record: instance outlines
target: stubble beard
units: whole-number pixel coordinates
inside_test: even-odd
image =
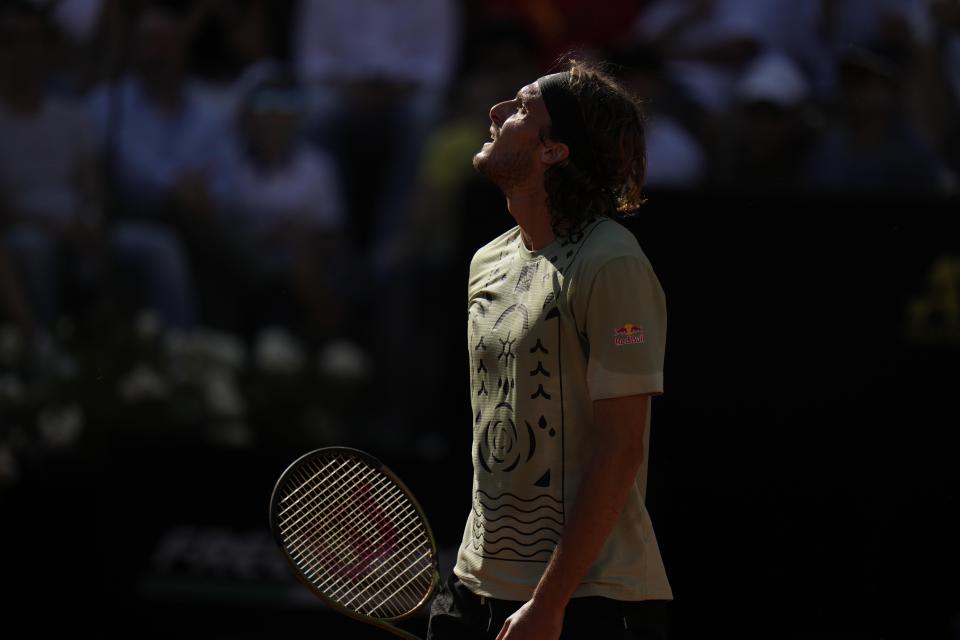
[[[503,150],[496,152],[494,143],[486,152],[480,151],[473,158],[473,166],[479,173],[487,178],[503,191],[526,180],[531,172],[528,154],[521,150],[515,150],[509,151]]]

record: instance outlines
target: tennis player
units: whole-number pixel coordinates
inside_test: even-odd
[[[566,71],[542,77],[490,109],[491,138],[474,157],[474,167],[503,190],[516,226],[481,248],[472,259],[468,287],[468,329],[473,422],[473,498],[454,572],[432,605],[428,639],[551,640],[666,637],[666,606],[672,595],[650,518],[645,507],[651,397],[662,392],[666,321],[664,294],[655,273],[633,234],[615,219],[640,207],[645,171],[644,123],[639,103],[599,69],[572,60]]]

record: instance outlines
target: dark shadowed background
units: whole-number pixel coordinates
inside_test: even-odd
[[[608,70],[645,101],[648,115],[648,202],[626,224],[649,256],[667,294],[669,322],[664,395],[654,401],[648,505],[676,600],[671,607],[671,637],[960,639],[960,525],[958,496],[960,356],[960,7],[952,0],[794,0],[500,1],[60,0],[0,4],[0,629],[5,637],[58,633],[113,637],[275,638],[291,632],[329,638],[383,638],[383,633],[330,612],[296,580],[269,535],[266,510],[274,481],[295,457],[323,445],[366,448],[393,469],[420,498],[439,541],[443,572],[451,570],[470,501],[470,424],[464,301],[468,262],[479,247],[514,224],[498,191],[473,172],[470,160],[488,135],[487,109],[546,71],[564,51],[614,63]],[[423,634],[424,615],[403,624]]]

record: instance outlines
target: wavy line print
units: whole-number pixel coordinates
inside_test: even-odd
[[[535,524],[543,520],[549,520],[562,526],[564,523],[561,521],[548,516],[544,516],[530,521],[526,521],[508,514],[492,518],[488,517],[483,514],[478,514],[487,522],[492,522],[503,519],[508,518],[512,519],[522,524]]]
[[[533,498],[523,498],[514,494],[507,492],[494,496],[486,492],[482,489],[478,489],[477,493],[482,494],[489,499],[494,500],[498,500],[503,497],[506,496],[512,497],[523,502],[533,502],[541,498],[546,498],[559,504],[563,504],[561,500],[547,494],[541,494]]]
[[[484,546],[482,550],[486,553],[493,555],[501,554],[508,551],[524,558],[531,558],[540,554],[548,554],[552,553],[552,549],[548,549],[538,550],[528,554],[521,553],[521,552],[511,548],[496,550],[492,550]]]
[[[514,553],[522,558],[531,558],[540,554],[543,553],[547,554],[548,559],[553,551],[550,549],[542,549],[539,551],[535,551],[532,553],[521,553],[515,549],[501,549],[498,551],[492,551],[484,546],[483,552],[487,554],[493,559],[503,552],[508,551]],[[500,558],[503,560],[508,560],[511,558]]]
[[[497,544],[504,540],[510,540],[524,548],[536,545],[544,542],[556,545],[558,541],[551,538],[541,538],[531,542],[522,541],[507,535],[494,539],[490,539],[484,536],[484,543]]]
[[[510,525],[502,525],[496,528],[484,527],[484,531],[488,533],[499,531],[502,529],[510,529],[522,535],[531,536],[540,531],[548,531],[562,537],[562,533],[551,527],[547,526],[541,527],[533,531],[529,532],[524,531]]]
[[[539,506],[529,510],[524,509],[511,505],[504,505],[492,506],[488,505],[481,500],[480,503],[483,507],[491,512],[497,511],[502,508],[511,508],[521,513],[534,513],[540,509],[547,509],[555,512],[563,516],[563,512],[560,510],[548,505]]]

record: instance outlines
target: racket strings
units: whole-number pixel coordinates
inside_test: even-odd
[[[340,599],[348,606],[355,606],[355,601],[374,587],[383,589],[390,586],[414,567],[404,567],[403,563],[421,547],[426,543],[427,551],[414,561],[422,561],[425,555],[428,569],[432,568],[432,549],[424,531],[420,531],[417,535],[413,536],[393,553],[393,557],[401,557],[393,565],[380,568],[383,580],[369,580],[352,583],[349,575],[340,575],[334,582],[327,581],[323,583],[323,587],[330,590],[331,594]],[[394,509],[387,514],[394,518],[399,527],[398,532],[405,533],[416,528],[418,521],[417,514],[411,510],[405,515]],[[405,599],[404,589],[398,589],[394,595],[400,599]],[[369,604],[373,597],[369,597],[363,604]],[[418,602],[411,601],[407,603],[415,606]],[[352,556],[347,556],[345,560],[352,561]],[[375,589],[374,596],[381,592]],[[410,584],[414,581],[409,580],[405,585]],[[368,531],[372,528],[372,524],[367,527]],[[376,574],[370,574],[377,578]]]
[[[342,504],[324,517],[319,521],[312,522],[314,528],[320,529],[329,525],[334,518],[343,517],[349,518],[352,514],[345,513],[346,504]],[[374,485],[377,491],[374,495],[378,497],[383,495],[387,486],[387,482],[386,478],[382,478],[379,482]],[[368,520],[365,528],[357,531],[362,535],[370,532],[377,525],[376,521]],[[317,510],[322,508],[330,501],[325,501],[314,505],[311,509],[311,514],[315,514]],[[304,527],[299,527],[295,530],[284,532],[291,534],[299,534],[303,532]],[[339,553],[341,549],[333,546],[329,551]],[[345,522],[341,519],[336,523],[341,527]],[[344,540],[340,547],[346,546],[347,540]],[[294,552],[299,552],[300,548],[294,547]],[[342,496],[346,493],[342,490],[338,496]],[[405,524],[406,519],[398,524]],[[417,514],[411,514],[414,519]]]
[[[303,480],[303,473],[297,473],[302,484],[292,489],[280,502],[285,502],[290,500],[306,488],[306,496],[318,485],[314,480],[320,475],[336,463],[336,460],[332,460]],[[305,496],[301,496],[278,512],[278,515],[282,515],[298,504]],[[355,466],[359,464],[359,462],[355,462]],[[297,471],[304,471],[304,469],[300,469]],[[341,468],[345,465],[341,465]]]
[[[418,536],[418,538],[410,541],[394,554],[396,556],[404,554],[390,566],[383,570],[384,580],[392,575],[392,579],[382,584],[369,580],[356,585],[348,585],[348,589],[342,593],[343,597],[352,595],[351,599],[346,602],[351,605],[359,598],[367,594],[375,585],[378,589],[359,606],[364,606],[383,591],[408,574],[419,566],[423,569],[432,569],[432,550],[429,546],[429,541],[422,536]],[[390,597],[395,596],[401,598],[406,595],[405,588],[419,576],[422,571],[416,571],[411,579],[401,585]],[[411,560],[411,556],[418,556]],[[423,549],[426,543],[427,548]]]
[[[432,569],[432,548],[422,534],[396,550],[391,556],[401,558],[389,566],[381,566],[378,576],[376,572],[370,574],[371,579],[354,584],[350,580],[356,576],[339,571],[339,578],[330,583],[329,579],[320,584],[345,605],[362,611],[367,605],[372,610],[383,607],[389,616],[402,613],[401,609],[386,606],[391,598],[396,600],[404,607],[415,607],[419,602],[422,593],[410,593],[411,589],[415,591],[424,587],[430,588],[430,580],[419,580],[424,570],[419,571],[395,588],[394,585],[411,570],[415,568],[415,564],[405,568],[403,563],[415,554],[417,543],[427,542],[428,550],[415,560],[421,562],[426,559],[426,570]],[[409,513],[407,517],[397,520],[401,532],[408,531],[416,518],[416,513]],[[308,574],[317,570],[316,554],[307,549],[305,556],[314,558],[314,562],[308,567],[304,567]],[[369,550],[378,548],[374,542],[360,562],[366,564],[373,556]],[[394,508],[387,515],[396,519],[402,515]],[[352,563],[354,558],[348,556],[339,560],[342,563]],[[372,588],[373,592],[361,603],[356,603],[359,598],[369,593]],[[384,589],[394,587],[392,593],[384,594]],[[373,529],[374,523],[370,523],[365,530],[369,532]],[[386,596],[379,602],[373,601],[379,596]]]
[[[321,520],[313,523],[315,529],[322,528],[330,524],[333,519],[339,517],[349,517],[350,514],[344,514],[345,505],[341,505],[341,507],[334,510]],[[377,484],[373,485],[377,490],[376,496],[382,495],[386,488],[387,484],[386,478],[382,478]],[[369,534],[376,525],[376,521],[370,520],[364,529],[357,530],[359,534],[364,535]],[[303,526],[283,532],[290,537],[298,537],[297,534],[303,533]],[[339,547],[328,547],[329,553],[340,553],[343,547],[347,546],[349,541],[345,539]],[[310,514],[316,514],[317,510],[322,508],[327,501],[315,504],[311,504]],[[301,553],[302,546],[294,545],[291,550],[296,554],[306,557],[308,555]],[[416,518],[416,514],[412,513],[409,518],[405,518],[397,524],[406,525],[408,521]],[[341,526],[345,523],[340,519],[337,524]],[[409,527],[403,526],[400,531],[404,531]],[[341,496],[346,493],[342,491],[337,495]],[[344,560],[353,560],[349,556]],[[353,523],[347,522],[350,524],[356,527]],[[306,568],[314,568],[308,565]]]
[[[415,609],[426,597],[432,586],[434,570],[434,551],[428,531],[406,494],[381,472],[353,458],[333,455],[331,459],[310,460],[292,472],[280,503],[284,508],[279,512],[281,536],[291,557],[308,580],[335,603],[367,615],[390,618],[399,617]]]
[[[400,548],[394,555],[406,550],[411,545],[425,542],[425,539],[421,534],[416,537],[409,540],[404,547]],[[409,530],[415,524],[413,517],[409,516],[399,523],[406,525],[401,532]],[[345,576],[342,576],[334,582],[323,585],[328,588],[340,587],[345,580]],[[342,556],[343,559],[349,562],[355,561],[361,550],[355,549],[353,554],[346,556]],[[344,540],[338,547],[332,550],[335,553],[339,553],[348,546],[348,541]],[[362,536],[373,532],[369,525],[366,529],[359,532]],[[313,567],[308,568],[313,569]]]
[[[318,502],[336,499],[341,496],[324,495],[321,491],[338,473],[344,478],[348,472],[357,469],[356,464],[347,472],[342,472],[342,467],[334,470],[324,478],[316,478],[320,474],[315,474],[311,477],[312,483],[309,490],[285,509],[281,514],[307,500],[297,511],[293,511],[288,517],[279,523],[282,530],[285,526],[289,529],[293,527],[310,516],[315,507],[321,506]],[[368,469],[367,478],[373,478],[373,471]],[[302,484],[298,489],[309,483]]]
[[[312,571],[321,559],[316,554],[312,554],[306,544],[298,545],[294,544],[291,549],[293,555],[300,556],[302,561],[297,563],[301,568],[308,571]],[[335,554],[342,553],[343,549],[349,546],[349,540],[344,538],[338,546],[328,547],[327,552]],[[416,519],[416,514],[412,513],[396,524],[402,525],[401,532],[406,531],[412,521]],[[369,520],[364,528],[357,531],[361,535],[370,534],[377,523]],[[341,556],[342,560],[352,561],[363,549],[356,548],[352,556]],[[325,583],[323,587],[328,588],[336,585],[336,583]],[[329,517],[317,526],[328,523],[333,518]],[[337,524],[341,526],[345,523],[341,519]],[[386,487],[381,487],[379,491],[383,492]],[[306,542],[310,538],[301,538]]]
[[[288,526],[286,530],[281,529],[282,534],[301,534],[306,527],[320,528],[326,526],[337,517],[349,506],[349,501],[343,500],[355,485],[339,482],[331,487],[327,495],[321,492],[325,485],[318,484],[314,488],[318,493],[297,512],[293,513],[287,520]],[[368,471],[363,480],[373,479],[374,475],[372,471]],[[332,510],[326,513],[322,511],[332,504],[338,505]],[[383,478],[377,482],[376,486],[386,485],[387,480]],[[321,519],[317,520],[317,513],[322,513]],[[339,493],[332,492],[339,489]]]

